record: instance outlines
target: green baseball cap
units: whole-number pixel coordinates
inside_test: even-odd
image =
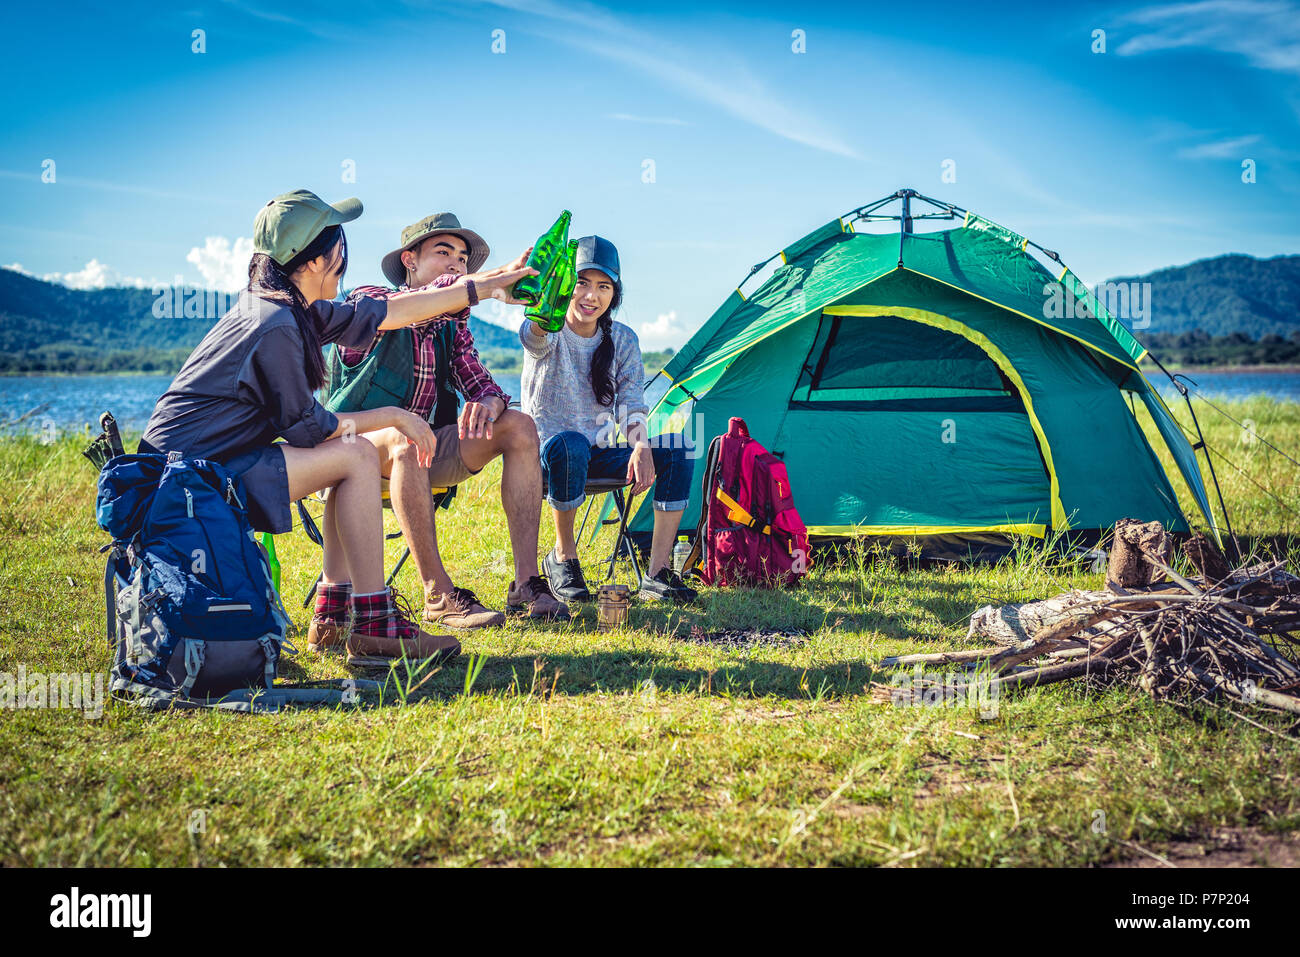
[[[478,233],[463,227],[456,216],[448,211],[428,216],[416,223],[405,228],[402,232],[399,247],[385,255],[381,263],[382,271],[394,286],[400,288],[406,281],[406,269],[401,260],[401,254],[430,236],[440,234],[455,234],[465,241],[468,251],[466,271],[472,274],[480,269],[490,254],[489,246]]]
[[[328,204],[310,191],[300,189],[277,196],[266,204],[258,213],[254,223],[253,252],[267,254],[283,267],[305,248],[326,228],[352,221],[361,215],[364,207],[358,198],[346,199],[335,205]]]

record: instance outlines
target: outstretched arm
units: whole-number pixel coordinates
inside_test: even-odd
[[[448,313],[457,312],[469,306],[467,286],[463,280],[443,288],[430,288],[396,294],[387,300],[388,309],[386,317],[379,325],[379,331],[392,330]],[[523,304],[510,296],[510,290],[519,279],[538,274],[536,270],[521,266],[514,269],[504,269],[494,274],[479,274],[473,278],[480,299],[491,297],[510,304]]]

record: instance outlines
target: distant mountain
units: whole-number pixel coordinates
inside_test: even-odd
[[[0,268],[0,371],[114,371],[121,370],[174,371],[224,311],[226,297],[207,292],[204,309],[198,309],[198,297],[188,295],[172,296],[171,310],[159,309],[165,317],[155,316],[155,296],[151,289],[123,288],[77,290]],[[471,315],[470,328],[480,349],[520,349],[517,333]],[[204,318],[184,318],[186,301],[192,301],[191,314],[205,312]]]
[[[175,371],[225,308],[209,293],[204,319],[155,317],[155,296],[150,289],[119,288],[76,290],[0,268],[0,371]],[[1261,259],[1236,253],[1160,270],[1145,275],[1120,277],[1111,282],[1151,282],[1150,324],[1136,333],[1141,341],[1170,362],[1290,362],[1300,333],[1300,255]],[[469,326],[481,351],[493,351],[494,367],[504,368],[519,357],[520,347],[516,332],[472,316]],[[173,302],[172,314],[185,315],[184,303]]]
[[[1285,339],[1300,328],[1300,254],[1262,259],[1237,253],[1198,261],[1182,266],[1164,268],[1145,275],[1121,277],[1110,281],[1116,283],[1151,282],[1150,325],[1136,334],[1144,341],[1153,334],[1174,335],[1200,330],[1212,337],[1241,333],[1253,341],[1272,334]]]

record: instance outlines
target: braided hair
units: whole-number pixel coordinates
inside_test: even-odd
[[[620,287],[616,284],[609,308],[597,320],[602,339],[593,354],[589,375],[595,398],[602,405],[611,407],[615,398],[614,382],[611,370],[614,357],[614,344],[612,334],[613,314],[620,304],[622,296]]]
[[[340,277],[346,271],[348,258],[346,240],[342,228],[336,225],[326,228],[305,248],[286,264],[282,265],[265,253],[254,253],[250,259],[248,291],[259,297],[288,306],[294,317],[304,345],[304,372],[309,385],[313,391],[322,387],[325,381],[325,366],[319,332],[310,316],[306,299],[291,278],[294,272],[307,262],[326,255],[332,267],[337,267]]]

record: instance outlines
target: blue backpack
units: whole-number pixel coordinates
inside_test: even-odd
[[[297,688],[292,698],[274,685],[281,649],[297,654],[284,636],[291,625],[273,585],[268,564],[247,517],[241,479],[214,461],[186,460],[176,453],[120,455],[108,460],[99,476],[96,509],[97,523],[113,537],[105,570],[106,631],[114,656],[110,686],[113,693],[146,707],[218,707],[234,710],[275,710],[288,700],[318,702],[348,701],[336,691]]]

